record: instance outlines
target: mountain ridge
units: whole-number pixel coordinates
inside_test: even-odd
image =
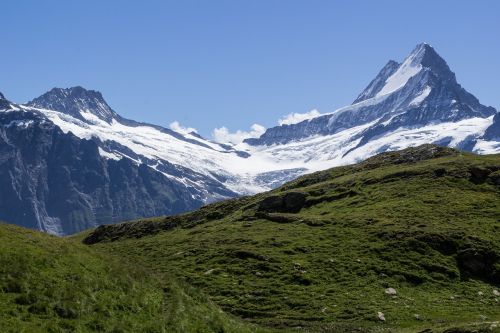
[[[88,90],[80,86],[77,86],[69,88],[54,88],[38,97],[25,104],[31,107],[58,111],[72,116],[84,121],[88,120],[82,116],[82,112],[89,112],[101,119],[109,123],[117,115],[106,102],[99,91],[92,90]]]

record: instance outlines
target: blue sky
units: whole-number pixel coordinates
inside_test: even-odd
[[[78,85],[101,91],[110,105],[123,116],[166,126],[173,121],[195,128],[208,137],[214,128],[224,126],[232,130],[247,129],[255,122],[270,128],[285,114],[307,112],[313,108],[326,113],[352,102],[389,59],[402,60],[418,42],[425,41],[433,45],[457,75],[458,81],[484,104],[500,107],[500,1],[425,1],[421,1],[247,0],[112,1],[4,0],[2,4],[2,27],[0,61],[0,90],[8,98],[17,102],[25,102],[54,87],[68,87]]]

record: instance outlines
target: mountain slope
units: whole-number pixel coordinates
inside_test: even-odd
[[[64,133],[56,126],[40,115],[23,112],[0,112],[0,149],[1,153],[0,166],[0,219],[13,222],[19,225],[56,234],[69,234],[101,224],[116,222],[139,217],[178,213],[197,208],[202,204],[201,200],[195,200],[190,192],[181,184],[167,178],[143,164],[137,165],[127,159],[116,160],[102,158],[97,144],[91,140],[82,140],[70,133]]]
[[[170,278],[157,279],[151,272],[145,270],[139,266],[102,253],[97,252],[70,239],[64,239],[17,227],[0,223],[0,328],[3,333],[32,332],[132,332],[265,332],[257,328],[239,321],[223,313],[213,304],[194,289],[181,284]]]
[[[446,332],[468,332],[484,328],[498,331],[500,271],[500,155],[478,156],[430,144],[397,152],[385,153],[352,166],[339,167],[305,176],[270,192],[209,205],[197,211],[175,217],[153,219],[100,227],[80,237],[95,250],[116,254],[162,274],[172,274],[199,288],[226,311],[263,325],[286,329],[335,332],[344,331],[381,331],[421,332],[430,329],[433,333],[459,327]]]

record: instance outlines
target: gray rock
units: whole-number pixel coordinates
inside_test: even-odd
[[[385,290],[385,294],[390,295],[388,296],[393,296],[397,295],[397,291],[393,288],[388,288],[386,289]]]

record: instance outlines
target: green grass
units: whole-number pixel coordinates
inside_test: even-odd
[[[329,332],[500,332],[500,297],[493,292],[500,289],[500,155],[477,156],[443,148],[424,146],[399,152],[383,154],[356,165],[336,168],[302,177],[274,191],[206,206],[197,211],[179,216],[140,220],[122,224],[105,226],[63,239],[8,226],[0,226],[0,324],[8,328],[1,331],[93,331],[92,322],[103,326],[103,331],[206,332],[266,332],[270,331]],[[61,318],[58,308],[73,309],[77,317]],[[386,295],[385,288],[396,288],[397,296]],[[377,312],[384,312],[386,321],[378,320]],[[30,303],[15,301],[21,297],[29,299]]]
[[[500,281],[500,195],[498,183],[499,156],[477,156],[449,150],[438,150],[435,155],[443,157],[407,163],[413,159],[397,153],[386,154],[352,167],[342,167],[304,177],[272,192],[207,206],[197,212],[173,218],[162,218],[98,228],[86,242],[98,242],[92,248],[119,254],[160,274],[172,275],[199,289],[225,311],[265,327],[319,331],[350,331],[354,330],[418,332],[428,328],[440,331],[453,327],[487,327],[500,319],[500,301],[493,293]],[[258,205],[269,196],[281,197],[290,192],[304,193],[306,203],[299,213],[272,211],[263,212]],[[396,288],[398,296],[392,297],[384,294],[387,287]],[[386,321],[382,322],[376,317],[379,311],[385,314]],[[480,170],[487,170],[484,176],[474,177]],[[408,151],[418,157],[422,151]],[[484,268],[468,267],[485,264]]]
[[[162,275],[161,279],[139,265],[96,251],[73,240],[60,238],[5,224],[0,224],[0,332],[189,332],[260,332],[256,328],[233,318],[224,313],[206,297],[201,296],[195,288],[183,285],[172,278]]]

